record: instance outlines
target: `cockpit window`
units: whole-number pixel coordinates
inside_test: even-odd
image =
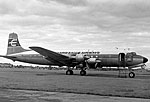
[[[136,52],[131,52],[131,53],[133,56],[136,55]]]
[[[133,58],[133,53],[127,53],[126,57],[127,59],[126,58],[127,62],[132,62]]]

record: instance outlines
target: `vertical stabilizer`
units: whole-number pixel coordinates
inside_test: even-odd
[[[18,35],[15,33],[10,33],[9,36],[8,42],[7,55],[18,53],[27,51],[31,51],[29,50],[25,50],[27,49],[22,48],[19,42]]]

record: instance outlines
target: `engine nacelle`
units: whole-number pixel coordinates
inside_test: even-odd
[[[95,64],[97,59],[95,58],[90,58],[87,60],[88,64]]]
[[[75,57],[76,61],[79,62],[83,62],[85,59],[83,54],[77,54]]]
[[[85,66],[82,64],[80,64],[75,66],[78,68],[83,68]]]
[[[101,61],[99,59],[93,58],[89,58],[87,61],[88,65],[94,68],[100,67],[100,65]]]

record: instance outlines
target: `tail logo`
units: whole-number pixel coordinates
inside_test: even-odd
[[[13,47],[20,46],[18,39],[9,39],[8,47],[9,46]]]

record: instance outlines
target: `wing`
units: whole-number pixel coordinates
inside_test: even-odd
[[[44,56],[47,60],[58,63],[60,66],[60,64],[63,65],[69,65],[70,61],[68,56],[63,55],[53,51],[45,49],[41,47],[28,47],[31,49],[35,51]]]

